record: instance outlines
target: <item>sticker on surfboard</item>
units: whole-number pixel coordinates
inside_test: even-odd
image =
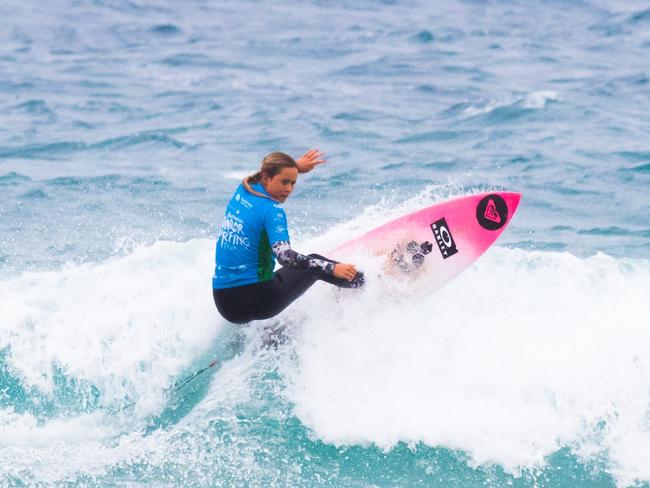
[[[458,252],[458,249],[445,218],[444,217],[431,224],[431,228],[435,237],[435,239],[443,259],[446,259],[454,255]]]
[[[502,197],[496,194],[490,194],[482,199],[477,206],[476,213],[477,220],[484,229],[491,230],[497,230],[504,226],[508,217],[508,208],[506,203]]]

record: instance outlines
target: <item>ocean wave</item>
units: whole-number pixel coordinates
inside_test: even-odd
[[[208,291],[211,274],[210,258],[212,244],[208,242],[195,242],[182,245],[160,242],[150,247],[144,247],[123,258],[116,258],[100,264],[71,265],[57,271],[27,273],[0,283],[0,301],[5,312],[0,332],[0,350],[5,350],[3,364],[21,384],[24,389],[58,397],[61,402],[86,401],[73,395],[55,394],[61,387],[54,366],[68,382],[87,382],[102,393],[97,403],[106,406],[118,406],[127,398],[137,398],[153,393],[151,379],[144,374],[155,362],[158,371],[155,390],[164,387],[197,352],[205,351],[220,326]],[[21,394],[12,400],[18,403],[12,407],[20,408]],[[183,256],[177,254],[182,248],[189,252]]]
[[[423,132],[414,134],[397,139],[395,143],[401,144],[420,143],[425,142],[448,141],[462,139],[474,138],[477,134],[475,131],[464,131],[442,130],[435,130],[433,131]]]
[[[22,184],[32,180],[28,176],[15,172],[11,172],[0,176],[0,186],[14,186]]]
[[[30,144],[12,147],[0,147],[0,159],[43,159],[48,160],[61,158],[79,152],[105,149],[116,150],[124,149],[135,146],[150,144],[166,146],[178,149],[191,149],[195,146],[180,141],[167,135],[166,131],[147,131],[132,135],[127,135],[104,140],[96,143],[90,143],[75,141],[65,141],[41,144]],[[177,132],[176,128],[171,132]]]
[[[4,316],[0,332],[0,377],[8,394],[0,400],[4,418],[0,431],[16,448],[1,455],[2,466],[23,466],[11,472],[19,479],[61,480],[55,463],[64,463],[66,476],[108,476],[119,462],[133,469],[130,452],[150,457],[152,437],[159,443],[157,466],[176,456],[188,428],[196,436],[207,422],[223,422],[234,408],[246,417],[239,405],[247,395],[269,395],[268,415],[279,407],[287,423],[294,417],[320,441],[342,449],[374,446],[385,453],[405,445],[464,452],[473,468],[498,465],[513,477],[541,469],[565,450],[587,465],[603,455],[608,468],[622,479],[636,472],[643,480],[647,464],[634,453],[650,442],[641,425],[649,409],[637,392],[649,390],[650,357],[643,346],[649,338],[643,319],[650,311],[645,291],[650,285],[650,261],[615,258],[600,254],[583,259],[568,254],[493,247],[479,262],[445,288],[434,294],[426,292],[426,280],[413,289],[403,283],[377,277],[382,266],[376,257],[360,256],[358,261],[370,279],[362,294],[339,293],[319,284],[277,319],[260,323],[258,329],[281,327],[290,338],[280,349],[279,375],[265,378],[268,358],[249,344],[243,354],[225,363],[214,382],[179,417],[168,409],[166,391],[192,365],[204,362],[225,324],[217,316],[209,291],[214,241],[206,240],[181,243],[159,242],[123,257],[92,264],[72,265],[51,272],[29,273],[0,282],[0,305]],[[300,241],[297,246],[320,251],[393,217],[380,205],[316,238]],[[81,444],[94,454],[86,460],[68,453],[65,462],[53,447],[64,444],[83,424],[95,433]],[[395,214],[447,196],[433,191],[403,203],[392,210]],[[39,465],[28,467],[12,457],[30,450],[43,455]],[[166,429],[141,431],[143,420],[152,416],[166,422]],[[125,428],[118,407],[134,400],[134,416]],[[259,392],[247,392],[253,378],[260,378]],[[200,434],[193,449],[204,450]]]
[[[479,116],[489,114],[498,119],[506,121],[524,114],[528,110],[537,110],[545,108],[550,102],[556,102],[561,100],[557,92],[548,90],[533,92],[517,97],[497,99],[482,103],[476,104],[467,103],[462,107],[462,115],[470,118]]]
[[[436,2],[311,1],[260,5],[259,1],[191,2],[121,0],[32,2],[0,1],[0,111],[4,122],[0,134],[0,486],[112,486],[119,485],[348,487],[353,486],[644,486],[648,484],[648,338],[645,333],[649,239],[647,115],[647,0]],[[246,328],[243,350],[201,379],[201,386],[171,395],[168,387],[205,364],[224,330],[210,300],[214,240],[181,242],[212,234],[235,182],[254,171],[260,155],[276,149],[299,155],[307,143],[322,146],[331,161],[302,179],[288,207],[297,249],[327,253],[336,243],[401,214],[469,190],[507,188],[524,191],[521,209],[499,243],[465,274],[437,294],[379,281],[379,263],[360,257],[372,280],[363,294],[351,295],[317,285],[280,317]],[[260,340],[268,328],[285,335],[274,350]]]
[[[640,165],[630,169],[633,171],[641,173],[650,173],[650,163],[642,165]]]
[[[161,24],[151,28],[150,31],[156,34],[163,36],[173,36],[182,33],[182,30],[177,26],[173,24]]]
[[[648,478],[647,459],[636,452],[650,452],[650,438],[643,426],[650,411],[643,391],[649,391],[650,356],[643,346],[650,338],[644,319],[650,311],[645,291],[650,287],[650,265],[647,261],[617,260],[602,254],[581,260],[567,253],[532,252],[499,248],[492,250],[471,269],[438,293],[413,299],[409,288],[392,288],[371,282],[363,297],[344,298],[340,307],[323,307],[328,289],[307,296],[302,304],[304,321],[296,346],[297,361],[284,371],[292,383],[288,394],[300,419],[323,441],[337,446],[374,444],[387,450],[402,442],[462,450],[470,455],[473,465],[498,464],[513,475],[529,469],[543,469],[549,456],[568,448],[586,464],[606,455],[609,468],[623,478]]]

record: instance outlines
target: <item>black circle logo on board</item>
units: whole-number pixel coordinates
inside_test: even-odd
[[[480,225],[487,230],[497,230],[504,226],[507,221],[508,215],[508,208],[504,199],[500,196],[496,194],[490,194],[482,199],[479,203],[476,210],[476,217]]]

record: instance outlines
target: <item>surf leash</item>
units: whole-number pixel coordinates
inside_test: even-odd
[[[220,362],[216,359],[213,359],[207,366],[200,369],[196,371],[187,377],[174,383],[173,385],[165,389],[163,393],[174,392],[178,392],[184,387],[191,382],[200,375],[217,365]],[[121,407],[117,412],[121,412],[135,405],[137,401],[134,401]]]

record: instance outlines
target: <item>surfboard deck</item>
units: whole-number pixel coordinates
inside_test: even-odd
[[[447,200],[403,216],[382,225],[337,247],[333,252],[334,258],[342,260],[364,253],[385,257],[385,273],[415,277],[427,275],[427,288],[431,290],[440,288],[473,264],[496,240],[509,224],[520,202],[521,194],[514,192],[486,192]]]

